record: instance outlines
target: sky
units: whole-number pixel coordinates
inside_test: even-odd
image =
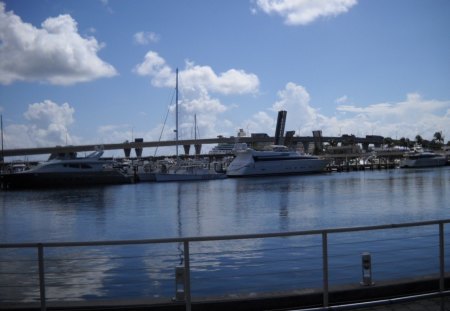
[[[375,135],[396,138],[405,137],[414,140],[417,134],[430,141],[439,130],[448,142],[450,134],[450,1],[446,0],[203,0],[100,0],[90,1],[68,0],[0,1],[0,112],[3,118],[4,149],[68,145],[118,143],[142,137],[146,141],[175,139],[175,71],[179,69],[179,139],[194,139],[194,118],[197,125],[197,137],[236,136],[239,129],[252,133],[274,134],[278,110],[287,110],[286,130],[295,130],[298,136],[312,136],[312,130],[322,130],[324,137],[351,134],[358,136]],[[154,150],[148,148],[143,155],[154,155]]]

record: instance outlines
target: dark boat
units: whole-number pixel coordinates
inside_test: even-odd
[[[105,184],[115,184],[132,183],[134,179],[132,175],[130,175],[123,171],[114,167],[114,161],[108,161],[101,158],[103,151],[96,151],[86,157],[82,158],[77,157],[75,152],[68,153],[52,154],[47,162],[43,162],[32,168],[24,171],[1,174],[0,179],[2,189],[31,188],[58,187],[98,185]]]

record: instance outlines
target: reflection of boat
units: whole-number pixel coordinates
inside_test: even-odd
[[[411,168],[430,167],[443,166],[447,164],[447,159],[442,155],[429,151],[425,151],[420,147],[415,147],[413,151],[408,152],[404,154],[404,158],[400,162],[400,168]]]
[[[78,185],[109,184],[130,183],[133,181],[133,177],[113,167],[114,162],[100,159],[104,151],[96,151],[84,158],[78,158],[74,152],[68,153],[52,154],[48,161],[41,163],[30,169],[19,172],[6,174],[1,174],[1,183],[3,188],[25,188],[48,187],[54,187]]]
[[[226,174],[217,172],[215,166],[213,169],[209,167],[208,163],[206,163],[199,161],[178,161],[171,165],[162,164],[159,172],[154,174],[155,180],[159,182],[164,181],[196,181],[205,180],[222,179],[226,178]]]
[[[273,145],[269,151],[258,151],[248,148],[236,151],[236,157],[230,164],[227,169],[227,175],[230,177],[254,176],[265,175],[281,175],[294,174],[315,173],[323,171],[328,162],[315,156],[301,154],[295,151],[291,151],[285,146]]]

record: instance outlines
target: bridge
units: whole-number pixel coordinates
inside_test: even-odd
[[[73,145],[65,146],[43,147],[32,148],[10,149],[2,150],[2,156],[5,157],[35,155],[68,152],[80,152],[93,151],[100,146],[105,150],[129,150],[134,149],[138,151],[144,148],[151,148],[173,146],[179,145],[180,146],[203,145],[226,143],[245,143],[252,145],[259,143],[274,143],[277,137],[272,137],[265,134],[253,134],[249,137],[224,137],[220,136],[215,138],[182,140],[156,141],[150,141],[146,142],[141,139],[136,139],[135,142],[129,142],[105,144]],[[381,136],[376,136],[356,137],[352,135],[344,135],[336,137],[324,137],[320,136],[288,136],[284,137],[284,144],[289,145],[298,145],[303,144],[305,150],[307,150],[310,143],[321,145],[324,143],[335,144],[350,145],[361,144],[366,151],[371,144],[379,148],[383,143],[384,138]]]

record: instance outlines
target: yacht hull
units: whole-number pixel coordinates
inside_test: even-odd
[[[275,152],[255,151],[250,149],[246,151],[238,153],[236,157],[228,167],[227,170],[227,177],[265,176],[274,175],[293,175],[319,173],[324,171],[328,161],[319,158],[314,156],[310,156],[300,155],[294,152]]]
[[[435,167],[444,166],[447,164],[447,160],[443,157],[437,157],[435,158],[431,158],[425,159],[427,158],[421,159],[406,159],[401,162],[400,165],[401,168],[416,168]]]
[[[134,179],[130,176],[127,176],[115,171],[107,171],[105,172],[66,173],[56,173],[47,172],[43,173],[29,172],[5,174],[0,176],[1,186],[4,189],[36,188],[50,188],[74,186],[87,186],[92,185],[115,184],[132,183]]]

